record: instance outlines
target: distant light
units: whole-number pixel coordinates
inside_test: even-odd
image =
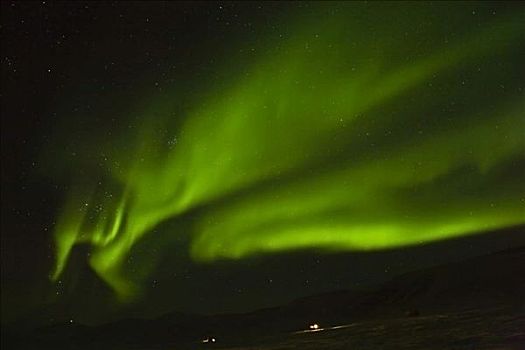
[[[308,327],[312,330],[316,330],[319,329],[319,325],[316,323],[312,324]]]
[[[203,338],[202,343],[214,343],[216,342],[216,338],[212,337],[209,337],[204,339]]]

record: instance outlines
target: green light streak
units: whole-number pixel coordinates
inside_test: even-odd
[[[341,251],[387,249],[439,240],[524,223],[523,183],[512,183],[500,193],[484,189],[498,183],[490,178],[491,171],[523,156],[525,148],[524,104],[513,98],[503,111],[457,115],[455,125],[414,135],[398,130],[398,135],[390,136],[392,105],[397,100],[417,105],[417,101],[406,99],[435,79],[444,78],[469,65],[472,60],[483,60],[510,50],[519,43],[521,30],[517,20],[512,20],[463,37],[454,44],[440,46],[403,64],[397,57],[407,53],[397,47],[399,36],[385,37],[383,44],[390,52],[361,44],[358,50],[349,44],[356,28],[342,16],[338,22],[319,20],[315,34],[298,26],[297,34],[278,47],[270,49],[233,82],[227,82],[190,111],[181,127],[170,132],[178,137],[175,147],[167,147],[159,137],[159,129],[169,117],[168,107],[156,102],[137,119],[144,121],[138,136],[124,135],[134,156],[131,162],[125,155],[117,156],[119,166],[108,166],[111,176],[124,190],[120,196],[100,198],[87,192],[73,193],[60,215],[55,233],[57,254],[54,281],[62,274],[74,244],[92,244],[91,266],[117,293],[123,301],[139,294],[137,279],[150,273],[146,265],[133,277],[126,274],[124,264],[132,248],[164,220],[183,217],[193,210],[204,207],[191,234],[191,256],[198,261],[211,261],[222,258],[237,259],[256,254],[311,248]],[[447,176],[467,167],[474,178],[479,181],[477,198],[466,198],[438,182],[453,183]],[[398,115],[398,124],[413,122]]]
[[[521,118],[525,105],[520,104],[513,111],[470,129],[450,131],[432,138],[427,138],[413,147],[382,155],[384,159],[365,160],[359,164],[351,164],[348,168],[319,176],[312,176],[245,199],[211,212],[203,219],[198,231],[200,235],[193,242],[192,253],[195,258],[201,260],[212,260],[218,258],[238,258],[259,252],[321,247],[333,250],[368,250],[398,247],[449,238],[522,223],[525,217],[523,192],[505,191],[500,189],[505,196],[504,201],[492,195],[479,203],[459,197],[454,193],[453,203],[446,203],[449,199],[433,192],[430,202],[415,203],[410,208],[410,197],[404,196],[399,197],[398,191],[424,185],[432,186],[436,179],[462,167],[470,166],[476,177],[481,177],[497,164],[506,158],[519,156],[525,148],[525,123],[515,124]],[[497,119],[498,133],[494,133],[494,123]],[[435,208],[436,202],[444,206]],[[477,197],[484,196],[482,191]]]

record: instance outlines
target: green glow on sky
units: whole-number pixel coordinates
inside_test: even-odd
[[[268,44],[253,63],[230,68],[230,79],[219,84],[188,112],[182,125],[167,132],[177,139],[168,146],[162,136],[170,117],[169,108],[180,97],[174,92],[169,103],[155,100],[143,111],[137,113],[141,125],[137,134],[122,132],[129,146],[107,169],[113,183],[119,187],[118,195],[106,196],[88,185],[72,192],[58,218],[56,229],[56,266],[52,276],[55,281],[64,270],[73,246],[85,243],[92,245],[91,266],[125,301],[139,294],[138,280],[148,274],[150,267],[144,266],[133,276],[123,268],[131,250],[163,222],[197,212],[191,232],[190,254],[195,260],[238,259],[252,255],[313,248],[328,251],[364,251],[409,246],[525,223],[525,203],[522,179],[500,180],[500,173],[506,169],[517,169],[525,151],[524,92],[500,99],[497,110],[480,110],[472,106],[459,106],[452,119],[440,120],[440,112],[461,88],[459,75],[477,62],[482,66],[506,57],[523,38],[519,20],[511,20],[482,29],[467,31],[453,40],[421,48],[404,46],[402,31],[378,40],[370,32],[360,33],[358,26],[342,14],[339,20],[320,18],[318,22],[296,25],[295,34],[275,45]],[[434,91],[431,86],[442,81],[455,87],[449,91]],[[182,247],[171,247],[174,255]],[[170,235],[184,234],[175,230]]]

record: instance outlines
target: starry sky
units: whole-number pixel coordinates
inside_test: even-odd
[[[193,2],[2,2],[2,224],[2,323],[17,320],[44,324],[70,320],[91,325],[124,317],[152,317],[174,310],[199,313],[240,312],[283,303],[298,297],[340,289],[366,289],[403,272],[525,244],[525,64],[525,5],[513,2],[427,2],[423,3],[367,2]]]

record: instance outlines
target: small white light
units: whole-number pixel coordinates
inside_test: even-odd
[[[319,329],[319,325],[316,323],[312,324],[309,326],[310,329],[315,330]]]

